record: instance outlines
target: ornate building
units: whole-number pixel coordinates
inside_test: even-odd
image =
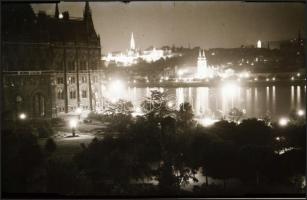
[[[101,54],[100,37],[96,32],[93,24],[91,11],[88,2],[86,2],[84,11],[83,18],[71,18],[68,12],[60,13],[57,3],[55,7],[54,16],[49,16],[44,12],[34,13],[30,5],[25,3],[6,3],[2,4],[2,11],[1,15],[2,31],[1,47],[2,55],[1,59],[3,84],[2,83],[3,110],[10,112],[14,115],[24,111],[30,118],[42,117],[51,118],[63,113],[74,112],[78,107],[88,110],[93,110],[102,105],[101,82],[104,75],[101,69]]]
[[[197,71],[196,78],[200,79],[207,78],[211,78],[213,77],[215,73],[213,68],[208,66],[207,61],[207,59],[205,55],[205,51],[203,50],[199,50],[199,55],[197,61]]]
[[[140,60],[142,60],[148,63],[158,61],[156,60],[169,58],[174,56],[174,55],[170,49],[167,50],[163,49],[157,49],[154,47],[150,48],[146,50],[142,51],[136,48],[133,32],[132,34],[131,32],[130,47],[126,52],[118,52],[108,53],[107,56],[102,57],[102,59],[108,67],[109,64],[114,64],[117,66],[121,66],[125,67],[137,64]]]

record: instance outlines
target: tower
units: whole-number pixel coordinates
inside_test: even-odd
[[[55,18],[59,18],[59,14],[58,3],[56,3],[55,12],[54,18],[55,16]]]
[[[261,48],[261,41],[259,39],[257,42],[257,48]]]
[[[89,6],[89,2],[87,0],[86,2],[85,7],[83,15],[85,21],[89,21],[90,20],[91,22],[92,18],[91,11]]]
[[[204,78],[208,75],[207,72],[208,71],[207,68],[207,60],[205,56],[205,51],[200,49],[199,52],[199,54],[197,62],[197,78]]]
[[[131,50],[135,50],[135,43],[134,39],[133,32],[131,34],[130,47]]]
[[[85,7],[83,15],[83,20],[85,24],[88,36],[93,37],[97,37],[94,27],[94,24],[93,23],[91,10],[89,4],[88,0],[87,2],[86,0]]]

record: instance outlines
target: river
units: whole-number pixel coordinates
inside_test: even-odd
[[[292,111],[296,111],[300,109],[305,110],[306,106],[306,86],[298,85],[281,85],[277,86],[271,85],[265,86],[241,86],[234,83],[230,83],[221,86],[213,87],[180,87],[176,88],[172,87],[119,87],[115,90],[109,91],[109,95],[111,95],[113,99],[123,99],[131,101],[136,108],[140,106],[142,101],[151,94],[150,90],[158,90],[162,92],[166,92],[170,106],[178,109],[180,104],[184,102],[189,102],[192,106],[195,116],[209,117],[214,119],[218,119],[228,114],[230,109],[235,107],[243,111],[245,119],[254,117],[259,118],[263,117],[268,114],[275,120],[283,116],[287,116]]]

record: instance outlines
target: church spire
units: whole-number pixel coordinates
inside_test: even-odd
[[[131,50],[135,50],[135,43],[133,33],[132,31],[130,43],[130,48]]]
[[[54,18],[55,16],[55,18],[59,18],[59,14],[58,3],[56,3],[55,12]]]
[[[89,2],[87,1],[86,1],[84,12],[83,17],[84,15],[84,20],[87,21],[85,20],[90,20],[91,22],[92,18],[91,11],[89,6]]]
[[[197,57],[201,58],[201,49],[199,49],[199,56]]]
[[[204,59],[205,57],[206,59],[204,48],[202,52],[203,54],[202,53]]]

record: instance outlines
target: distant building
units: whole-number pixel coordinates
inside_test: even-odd
[[[71,18],[68,12],[59,13],[58,5],[56,3],[54,16],[48,16],[45,12],[40,12],[36,15],[29,4],[23,3],[3,3],[1,16],[2,22],[2,47],[2,57],[1,61],[3,78],[3,111],[12,111],[14,115],[22,111],[32,118],[48,118],[55,117],[62,113],[74,112],[79,107],[85,110],[93,110],[102,105],[101,98],[101,81],[104,75],[101,69],[101,54],[100,37],[95,31],[92,19],[91,9],[86,1],[83,18]]]
[[[197,73],[196,77],[201,79],[209,76],[208,71],[209,73],[208,68],[207,61],[204,50],[201,50],[200,49],[199,54],[197,62]]]
[[[258,40],[257,43],[257,48],[262,48],[262,44],[260,40]]]
[[[157,49],[154,47],[150,48],[146,50],[142,51],[136,48],[135,43],[134,36],[132,32],[131,34],[130,45],[130,49],[129,49],[125,52],[118,52],[108,53],[107,56],[103,56],[102,59],[105,62],[106,66],[113,63],[117,66],[123,66],[125,67],[133,65],[139,63],[140,61],[144,61],[148,63],[157,61],[158,60],[162,58],[164,59],[167,58],[173,57],[174,55],[170,49]]]

